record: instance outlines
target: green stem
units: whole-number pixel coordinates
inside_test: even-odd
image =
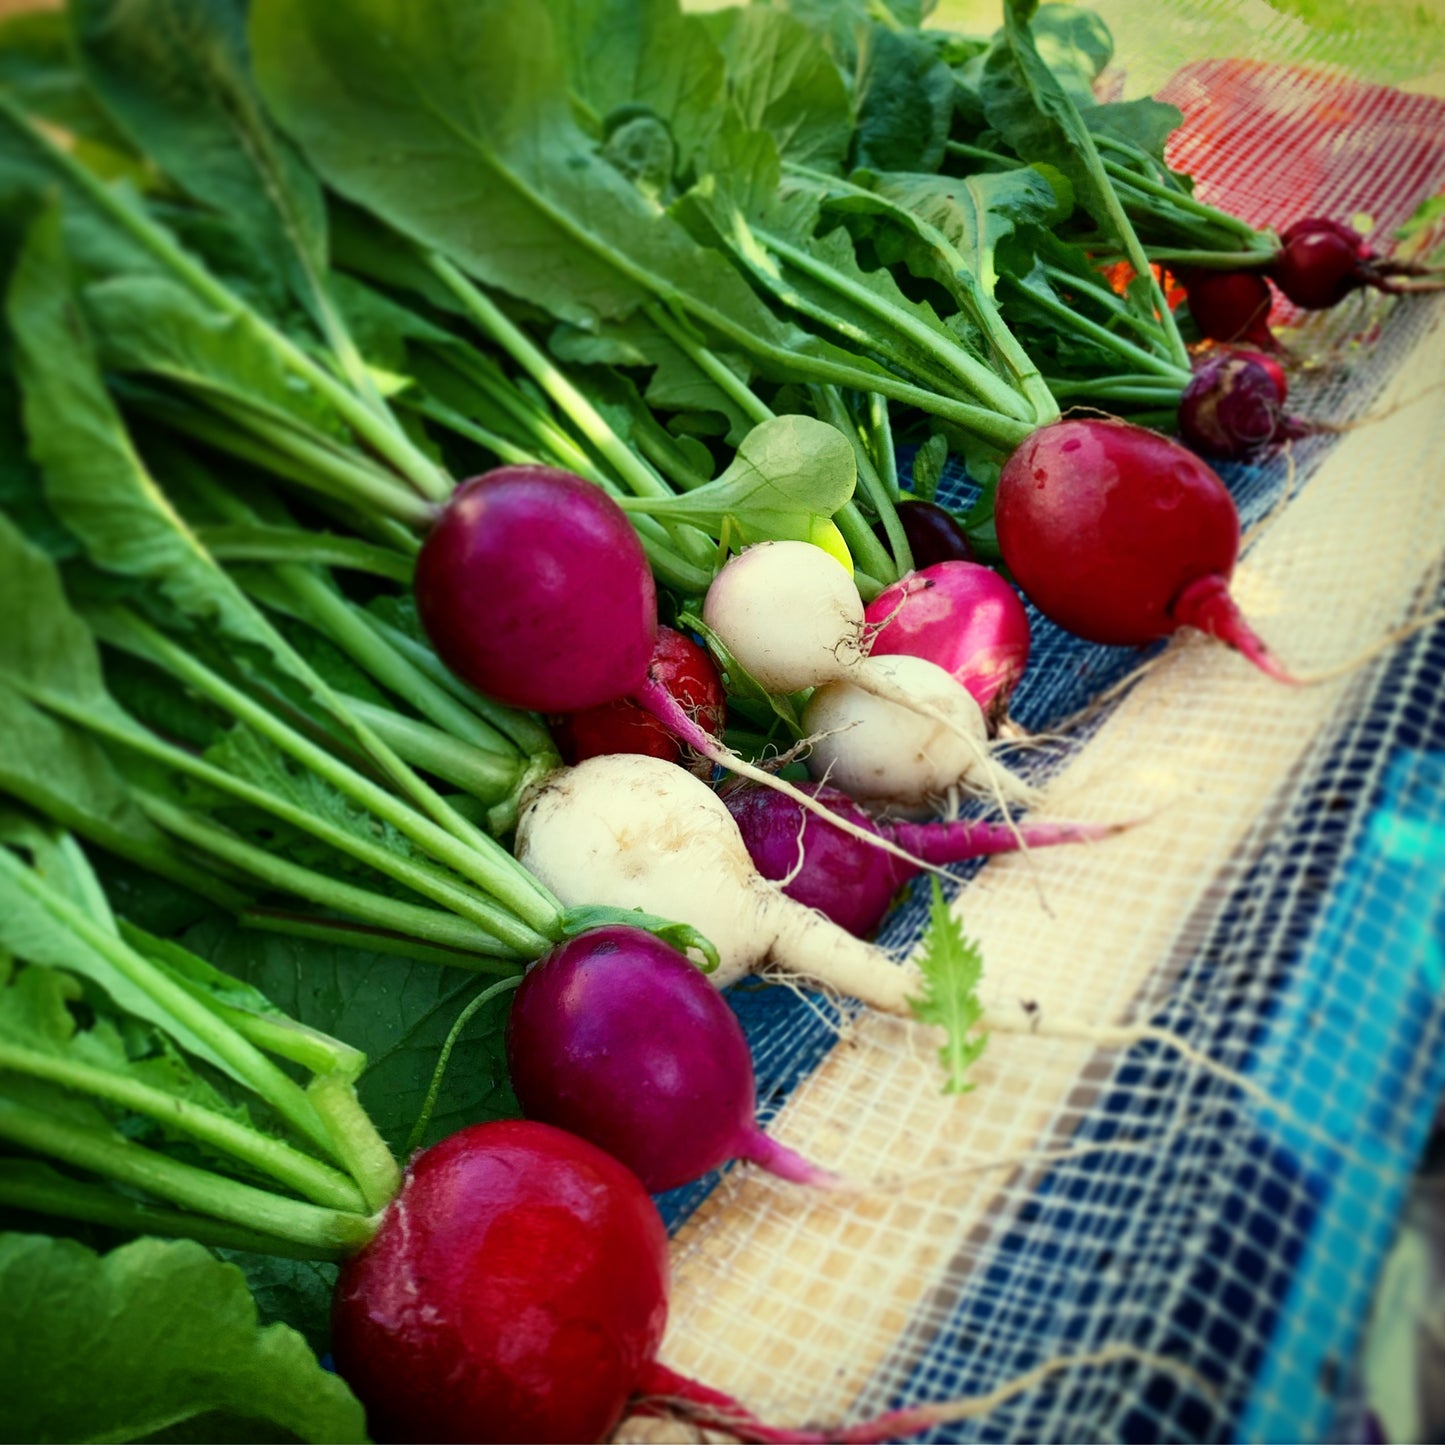
[[[417,937],[378,927],[288,913],[276,909],[252,908],[239,915],[238,921],[245,927],[260,931],[407,958],[414,961],[459,968],[474,972],[520,976],[522,966],[517,960],[420,941]]]
[[[410,587],[415,573],[413,560],[386,548],[351,538],[334,537],[301,529],[262,524],[199,526],[194,529],[203,546],[218,562],[261,563],[294,563],[358,571]]]
[[[438,502],[451,492],[451,483],[419,452],[401,430],[381,418],[278,329],[253,310],[184,251],[140,209],[121,200],[106,184],[35,126],[1,95],[0,112],[14,124],[62,176],[132,239],[202,299],[228,317],[237,318],[249,325],[288,369],[323,395],[361,438],[396,467],[422,495]]]
[[[403,1152],[409,1155],[418,1148],[430,1122],[451,1055],[466,1025],[478,1010],[500,994],[518,987],[522,981],[520,977],[500,981],[485,988],[464,1007],[451,1028],[440,1052],[422,1108],[407,1141]]]
[[[815,257],[767,231],[755,230],[756,237],[790,266],[826,286],[903,335],[957,379],[983,403],[1003,415],[1022,420],[1033,419],[1027,402],[995,373],[956,344],[947,342],[920,320]]]
[[[1076,398],[1099,398],[1124,402],[1152,403],[1177,407],[1181,393],[1180,387],[1163,387],[1146,379],[1135,385],[1122,378],[1096,382],[1060,380],[1054,383],[1055,393],[1061,400]]]
[[[776,413],[758,398],[746,382],[674,317],[665,306],[653,303],[643,307],[648,319],[675,345],[755,424],[773,419]]]
[[[449,948],[493,957],[510,952],[529,958],[545,950],[546,939],[525,950],[513,950],[490,931],[451,912],[430,909],[374,893],[294,863],[246,842],[220,825],[149,794],[137,792],[137,800],[157,825],[274,887],[324,908],[331,908],[379,928],[410,935]]]
[[[1059,285],[1091,299],[1110,313],[1111,320],[1128,327],[1149,341],[1156,342],[1162,339],[1157,325],[1124,304],[1116,293],[1071,271],[1045,263],[1043,269],[1048,278]]]
[[[1131,168],[1106,158],[1102,162],[1105,170],[1113,178],[1121,180],[1147,195],[1167,201],[1171,205],[1207,221],[1214,226],[1242,238],[1252,247],[1259,238],[1259,233],[1245,221],[1196,200],[1190,193],[1178,188],[1167,186],[1140,174]]]
[[[520,760],[509,744],[507,755],[462,741],[449,732],[350,695],[341,694],[348,707],[406,761],[492,805],[508,795],[516,785],[521,769]]]
[[[195,1214],[142,1203],[102,1185],[65,1176],[39,1162],[0,1159],[0,1206],[98,1225],[128,1237],[150,1236],[190,1238],[207,1246],[296,1259],[335,1260],[347,1254],[331,1246],[308,1246]]]
[[[353,1083],[337,1075],[320,1075],[312,1081],[307,1092],[318,1113],[328,1125],[338,1153],[352,1178],[359,1184],[368,1210],[374,1212],[384,1207],[394,1196],[400,1184],[401,1174],[395,1159],[357,1098]]]
[[[873,439],[872,450],[879,475],[891,500],[896,503],[901,495],[897,464],[896,450],[893,439],[890,414],[886,399],[875,392],[869,392],[867,398],[869,431]]]
[[[367,1203],[348,1177],[288,1144],[174,1094],[106,1069],[12,1044],[0,1043],[0,1069],[47,1081],[159,1121],[168,1128],[187,1135],[266,1174],[315,1203],[331,1208],[354,1211],[366,1209]]]
[[[1161,264],[1225,270],[1265,269],[1279,260],[1279,250],[1226,251],[1163,247],[1149,245],[1145,248],[1148,259]]]
[[[1190,374],[1187,365],[1182,368],[1138,346],[1075,310],[1045,292],[1011,280],[1014,290],[1027,301],[1073,329],[1105,346],[1144,370],[1183,384]]]
[[[442,804],[459,826],[450,830],[415,811],[409,804],[362,776],[288,726],[270,710],[259,705],[152,626],[115,609],[108,615],[123,623],[122,634],[108,627],[108,640],[127,645],[187,683],[383,821],[390,823],[437,861],[446,865],[499,901],[526,926],[519,931],[508,921],[514,945],[526,950],[543,947],[560,920],[561,906],[496,842]],[[404,763],[343,709],[328,688],[325,696],[334,715],[345,717],[353,734],[365,740],[370,755],[394,760],[397,768],[412,776]]]
[[[0,1099],[0,1137],[12,1143],[181,1206],[291,1242],[344,1256],[367,1243],[375,1229],[372,1222],[361,1214],[292,1200],[184,1163],[131,1142],[111,1132],[85,1126]]]
[[[889,556],[860,512],[857,526],[840,511],[835,517],[857,565],[886,584],[912,568],[911,551],[895,509],[878,474],[852,416],[836,388],[816,387],[811,389],[815,402],[827,421],[848,439],[854,452],[859,481],[883,524],[893,555]],[[855,550],[855,537],[863,549]]]
[[[1004,170],[1015,170],[1023,168],[1023,162],[1005,155],[959,141],[949,140],[946,144],[946,153],[964,159],[983,161],[995,164]]]
[[[330,1152],[329,1134],[301,1089],[270,1060],[176,984],[166,973],[125,943],[123,939],[99,926],[90,916],[20,863],[8,849],[0,849],[0,870],[52,916],[207,1047],[243,1083],[263,1099],[305,1138]]]

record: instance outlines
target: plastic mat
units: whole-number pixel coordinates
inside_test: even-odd
[[[970,1095],[946,1100],[921,1031],[874,1015],[843,1019],[823,1001],[758,987],[738,993],[773,1131],[818,1161],[860,1179],[952,1168],[956,1173],[854,1200],[822,1199],[744,1168],[664,1200],[675,1229],[673,1316],[662,1356],[777,1423],[848,1422],[898,1404],[987,1392],[1042,1362],[1123,1343],[1158,1359],[1067,1371],[980,1418],[939,1429],[937,1440],[1321,1440],[1350,1434],[1358,1335],[1445,1077],[1445,628],[1430,626],[1332,681],[1295,691],[1271,683],[1220,646],[1195,636],[1146,653],[1081,644],[1036,617],[1035,657],[1014,709],[1023,725],[1059,739],[1027,756],[1053,817],[1148,820],[1103,843],[958,868],[955,907],[984,948],[990,1008],[1113,1025],[1154,1023],[1251,1081],[1241,1087],[1156,1040],[1124,1047],[995,1033]],[[1245,611],[1292,668],[1322,671],[1354,659],[1401,623],[1445,605],[1445,393],[1445,304],[1366,296],[1290,333],[1305,366],[1291,401],[1301,414],[1362,425],[1224,473],[1253,535],[1234,588]],[[1174,154],[1200,177],[1200,191],[1261,221],[1369,211],[1382,235],[1445,182],[1445,106],[1297,64],[1280,25],[1236,29],[1238,57],[1188,62],[1164,86],[1190,119]],[[892,914],[881,941],[902,953],[918,940],[925,910],[919,897]],[[1153,7],[1220,21],[1259,6]],[[671,1438],[656,1422],[633,1421],[622,1438]],[[1097,700],[1148,665],[1129,688],[1101,707]],[[1130,31],[1111,14],[1127,62]]]

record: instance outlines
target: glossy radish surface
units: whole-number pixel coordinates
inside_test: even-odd
[[[499,1121],[465,1129],[413,1158],[372,1242],[343,1266],[333,1299],[333,1349],[338,1369],[365,1405],[372,1437],[381,1441],[565,1442],[601,1440],[614,1427],[656,1353],[666,1323],[668,1270],[666,1235],[655,1207],[635,1176],[602,1150],[556,1128],[531,1121]]]
[[[1291,302],[1303,309],[1327,309],[1372,280],[1369,265],[1374,255],[1361,234],[1351,227],[1325,218],[1313,217],[1298,221],[1281,233],[1281,252],[1269,271],[1274,282]]]
[[[572,765],[585,758],[615,752],[636,752],[685,765],[707,777],[713,764],[692,752],[657,718],[628,697],[552,718],[549,729],[565,762]],[[717,669],[706,649],[673,628],[658,626],[649,672],[702,728],[714,737],[721,737],[726,719],[726,693]]]
[[[1235,460],[1245,458],[1297,431],[1283,413],[1282,396],[1271,370],[1247,353],[1222,351],[1208,354],[1195,363],[1194,372],[1181,397],[1177,416],[1180,435],[1189,446],[1207,456]]]
[[[1189,310],[1202,336],[1225,343],[1241,342],[1268,350],[1277,346],[1268,323],[1273,296],[1264,274],[1257,271],[1227,271],[1198,268],[1182,274]]]
[[[1243,619],[1227,590],[1239,547],[1240,527],[1235,505],[1216,473],[1188,448],[1155,433],[1120,421],[1066,420],[1039,429],[1012,454],[1004,466],[997,491],[996,520],[1000,547],[1007,565],[1028,598],[1058,625],[1087,640],[1116,645],[1141,645],[1189,625],[1217,636],[1278,680],[1292,681]]]
[[[421,622],[441,658],[458,677],[499,702],[549,713],[573,711],[632,695],[645,685],[657,624],[655,587],[642,547],[626,517],[599,488],[569,473],[545,467],[503,467],[461,484],[442,510],[417,559],[415,590]]]
[[[926,658],[951,674],[970,692],[990,719],[1001,715],[1028,662],[1031,638],[1027,613],[1015,590],[993,569],[968,561],[950,560],[924,567],[883,590],[866,608],[869,656],[904,654]]]
[[[756,1124],[753,1064],[742,1028],[727,1001],[686,957],[648,932],[620,925],[593,929],[554,947],[530,969],[514,998],[505,1037],[512,1084],[526,1115],[576,1133],[625,1163],[653,1193],[694,1181],[734,1158],[747,1158],[793,1181],[827,1185],[833,1179],[765,1135]]]
[[[971,560],[974,554],[962,526],[948,510],[927,500],[903,498],[896,507],[897,514],[910,548],[915,569],[921,569],[946,560]]]

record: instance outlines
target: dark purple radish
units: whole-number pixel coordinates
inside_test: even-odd
[[[733,1158],[747,1159],[793,1182],[836,1188],[838,1179],[767,1136],[757,1125],[754,1071],[743,1029],[724,998],[686,957],[644,930],[619,925],[596,928],[556,946],[535,963],[514,996],[505,1042],[513,1088],[526,1116],[572,1131],[626,1164],[652,1193],[699,1179]],[[781,799],[796,815],[802,810]]]
[[[1246,352],[1214,351],[1197,360],[1192,377],[1182,394],[1177,415],[1181,438],[1195,450],[1206,456],[1229,460],[1243,459],[1274,443],[1308,434],[1307,426],[1283,412],[1283,397],[1272,370]]]
[[[1226,343],[1241,342],[1267,351],[1277,349],[1278,345],[1267,323],[1273,299],[1268,281],[1260,271],[1230,271],[1195,268],[1182,273],[1190,313],[1203,337]]]
[[[869,656],[905,654],[923,658],[943,668],[969,691],[993,726],[999,722],[1027,664],[1031,642],[1027,613],[1015,590],[991,568],[970,561],[948,560],[924,567],[885,589],[865,609]]]
[[[905,497],[897,504],[896,511],[911,552],[915,569],[921,569],[949,559],[972,560],[974,554],[962,527],[952,513],[933,502]]]
[[[1288,375],[1277,354],[1233,347],[1228,354],[1255,362],[1265,369],[1274,385],[1281,406],[1287,401],[1289,393]],[[1208,354],[1221,354],[1216,352]]]
[[[1445,278],[1434,268],[1396,262],[1376,254],[1358,230],[1322,216],[1300,219],[1281,233],[1281,251],[1270,267],[1270,277],[1292,303],[1304,310],[1329,309],[1360,288],[1369,287],[1387,292],[1435,290],[1445,288]]]
[[[859,841],[798,808],[786,797],[745,783],[722,794],[759,874],[782,884],[785,895],[821,913],[859,938],[873,934],[899,890],[920,871]],[[823,784],[804,784],[829,810],[890,838],[922,862],[941,865],[1017,850],[1022,842],[1033,847],[1094,840],[1119,831],[1118,825],[1025,822],[1016,826],[978,821],[880,823],[842,792]]]
[[[997,491],[995,516],[1000,548],[1014,579],[1041,612],[1080,638],[1112,645],[1140,646],[1189,625],[1217,637],[1276,680],[1296,683],[1247,623],[1227,590],[1241,540],[1238,514],[1226,488],[1210,467],[1187,447],[1135,425],[1104,419],[1068,419],[1040,428],[1015,450],[1003,467]]]
[[[548,713],[571,712],[638,693],[646,681],[657,625],[655,586],[641,545],[625,515],[597,487],[569,473],[539,466],[508,466],[462,483],[442,510],[417,559],[415,590],[421,623],[440,657],[459,678],[498,702]]]

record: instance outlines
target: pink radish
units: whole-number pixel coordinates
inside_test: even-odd
[[[506,1037],[510,1074],[517,1097],[527,1116],[572,1131],[627,1164],[652,1193],[697,1180],[732,1158],[744,1158],[794,1182],[830,1187],[838,1181],[766,1135],[755,1122],[755,1086],[751,1058],[742,1028],[728,1004],[692,963],[660,939],[639,929],[618,925],[591,930],[554,947],[532,966],[514,997]],[[781,796],[750,784],[765,796]]]
[[[995,514],[1000,548],[1008,567],[1028,598],[1058,625],[1087,640],[1116,645],[1141,645],[1190,625],[1221,639],[1277,681],[1296,682],[1242,617],[1227,588],[1239,548],[1240,526],[1234,503],[1217,475],[1188,448],[1139,427],[1111,420],[1076,419],[1057,422],[1036,431],[1008,458],[999,481]]]
[[[932,661],[956,678],[973,696],[993,724],[1006,712],[1008,700],[1023,674],[1029,654],[1031,639],[1027,614],[1016,592],[991,568],[969,561],[947,560],[920,569],[887,588],[867,606],[865,617],[869,630],[868,655],[908,654]]]
[[[755,867],[764,878],[778,882],[788,897],[817,911],[858,937],[870,935],[879,925],[897,892],[918,872],[810,815],[773,791],[743,783],[721,795],[741,833]],[[1119,830],[1115,825],[1025,822],[1016,826],[982,821],[880,823],[839,790],[820,784],[805,785],[834,813],[851,817],[859,826],[874,827],[925,863],[944,864],[1016,850],[1023,843],[1031,847],[1094,840]]]

